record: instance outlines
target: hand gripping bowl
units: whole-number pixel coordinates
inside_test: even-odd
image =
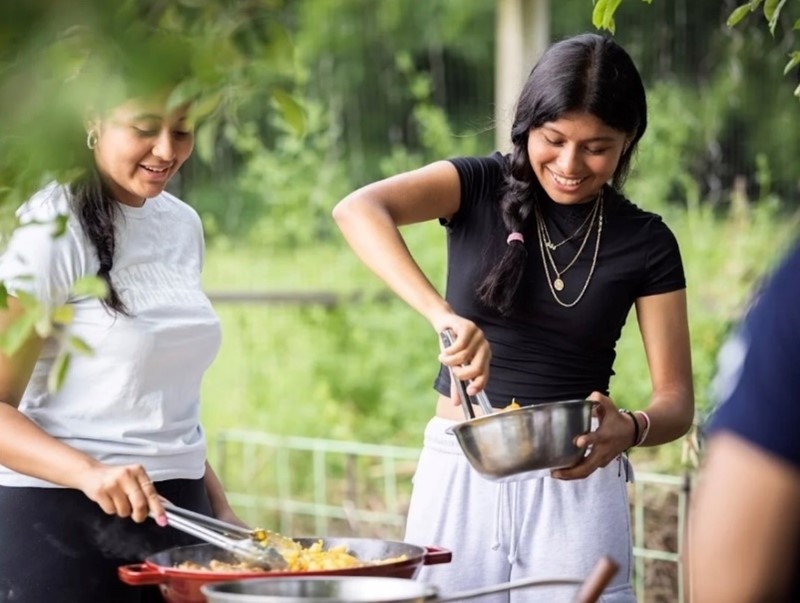
[[[574,444],[575,437],[590,431],[593,402],[589,400],[569,400],[557,402],[538,404],[517,409],[502,411],[468,420],[450,427],[472,467],[485,478],[498,482],[523,480],[534,476],[537,471],[569,467],[578,463],[585,454],[585,447],[579,447]]]

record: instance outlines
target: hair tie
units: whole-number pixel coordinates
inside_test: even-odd
[[[517,231],[513,231],[508,235],[507,240],[507,244],[510,244],[514,241],[519,241],[520,243],[524,244],[524,239],[523,235],[519,232]]]

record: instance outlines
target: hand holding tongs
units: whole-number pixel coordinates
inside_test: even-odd
[[[162,498],[162,503],[170,526],[194,536],[229,552],[242,560],[265,569],[283,569],[287,567],[287,562],[275,545],[285,538],[261,529],[252,530],[179,507]],[[287,538],[286,541],[296,544]]]
[[[472,408],[472,404],[477,404],[485,416],[493,414],[493,408],[487,396],[483,390],[474,395],[467,394],[467,388],[468,382],[459,380],[455,375],[451,367],[450,372],[451,380],[454,381],[457,387],[465,417],[468,420],[475,418],[474,412]],[[451,329],[447,328],[440,333],[441,340],[445,348],[451,346],[455,341],[455,335]]]

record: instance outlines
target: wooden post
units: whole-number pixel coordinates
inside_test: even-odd
[[[506,152],[510,149],[510,130],[517,98],[530,70],[549,43],[550,33],[549,0],[497,0],[495,30],[495,145],[497,149]]]

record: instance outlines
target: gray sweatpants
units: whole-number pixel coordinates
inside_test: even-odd
[[[573,578],[583,581],[602,555],[609,555],[621,568],[599,601],[603,603],[631,603],[636,601],[630,582],[632,554],[630,522],[625,467],[615,461],[582,480],[568,481],[551,479],[547,470],[539,477],[523,481],[498,484],[485,479],[472,469],[453,435],[444,431],[455,422],[435,417],[426,426],[424,444],[414,479],[405,537],[405,541],[423,546],[440,546],[452,550],[452,563],[422,567],[417,579],[436,586],[441,596],[456,594],[469,589],[530,577],[545,578]],[[478,603],[517,603],[539,601],[550,603],[573,603],[578,586],[536,587],[470,599]]]

